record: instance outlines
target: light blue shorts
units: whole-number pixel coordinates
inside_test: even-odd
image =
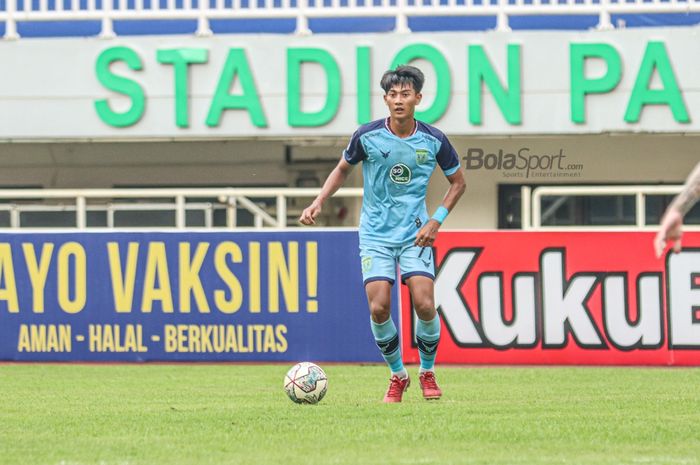
[[[360,245],[360,251],[363,279],[365,285],[369,282],[381,280],[388,281],[392,284],[395,282],[398,264],[402,283],[412,276],[420,275],[434,279],[435,274],[433,252],[431,247],[420,247],[412,244],[404,246],[392,247],[380,245]]]

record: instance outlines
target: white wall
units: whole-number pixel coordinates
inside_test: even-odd
[[[285,141],[175,142],[31,144],[0,144],[0,188],[31,186],[47,188],[99,188],[140,186],[294,186],[301,173],[314,174],[321,184],[339,158],[346,142],[342,137],[292,142],[292,164],[285,162]],[[682,183],[690,170],[700,159],[700,135],[615,135],[505,138],[453,137],[452,141],[460,156],[465,157],[469,149],[482,148],[486,153],[513,152],[527,146],[532,154],[557,154],[562,148],[566,163],[582,164],[581,176],[576,178],[508,178],[504,170],[466,170],[467,193],[444,224],[448,228],[488,229],[497,227],[497,196],[499,183],[552,184]],[[349,226],[357,223],[359,205],[348,205],[350,214],[342,221],[336,216],[343,201],[335,200],[326,209],[329,223]],[[438,170],[431,182],[427,199],[430,212],[438,205],[449,184]],[[361,169],[355,169],[346,185],[361,186]],[[291,209],[301,209],[306,202],[298,202]]]
[[[4,67],[0,77],[0,141],[24,141],[198,139],[342,136],[357,127],[360,106],[371,103],[368,120],[384,115],[379,79],[394,61],[415,63],[424,69],[427,79],[420,111],[426,111],[438,100],[433,118],[449,134],[471,135],[596,134],[603,132],[700,132],[700,73],[698,27],[618,29],[607,31],[514,31],[509,33],[459,32],[396,34],[323,34],[307,36],[247,35],[218,35],[207,38],[184,36],[132,36],[106,40],[95,38],[35,39],[0,42],[0,58]],[[175,66],[157,61],[159,52],[196,48],[207,59],[191,66],[180,76],[188,118],[176,125]],[[265,121],[252,122],[247,110],[227,110],[217,124],[206,122],[211,111],[226,100],[217,90],[220,81],[233,96],[247,95],[246,108],[259,106]],[[494,92],[473,73],[492,68],[500,83],[511,82],[507,92],[514,97],[508,108],[522,107],[508,122],[495,102]],[[671,105],[646,105],[638,117],[624,118],[630,102],[643,102],[646,89],[666,89],[668,102],[679,100],[689,116],[672,115]],[[570,105],[588,88],[577,83],[602,77],[612,68],[608,92],[589,93],[585,100],[585,121],[574,122]],[[328,60],[328,72],[307,56],[302,67],[289,55],[305,49]],[[581,71],[572,70],[572,58],[584,46],[592,54]],[[135,117],[119,122],[105,115],[126,113],[143,94],[143,105],[135,104]],[[591,44],[603,46],[615,59],[607,63],[588,48]],[[474,102],[483,95],[482,122],[468,110]],[[298,94],[304,115],[295,124],[292,97]],[[311,116],[337,97],[339,103],[327,105],[329,112],[319,122]],[[225,62],[238,67],[237,78],[225,73]],[[131,83],[131,92],[112,82],[119,77]],[[655,73],[641,72],[644,63],[655,63]],[[95,106],[106,100],[111,111],[99,112]],[[299,86],[287,82],[301,68]],[[491,64],[479,68],[481,49]],[[244,74],[251,82],[244,93]],[[368,91],[357,84],[367,79]],[[117,59],[106,69],[109,56]],[[334,84],[328,98],[327,82]],[[438,96],[446,97],[444,109]]]
[[[0,187],[27,186],[36,185],[47,188],[106,188],[118,186],[252,186],[287,185],[287,171],[284,164],[284,143],[271,141],[229,142],[112,143],[30,144],[0,144]]]

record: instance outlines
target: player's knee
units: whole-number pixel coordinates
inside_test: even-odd
[[[434,315],[435,311],[434,300],[429,297],[423,297],[421,298],[414,299],[413,303],[416,313],[419,318],[424,320],[429,319]]]
[[[372,318],[376,323],[382,323],[388,319],[391,311],[389,302],[381,301],[372,301],[369,306]]]

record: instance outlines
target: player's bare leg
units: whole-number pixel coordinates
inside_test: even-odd
[[[372,331],[376,342],[384,358],[391,370],[390,384],[384,398],[384,402],[392,403],[401,402],[403,394],[411,382],[403,365],[398,331],[391,317],[391,304],[390,300],[392,284],[388,281],[380,280],[367,283],[365,287],[370,310]]]
[[[409,288],[416,313],[418,317],[416,337],[418,345],[421,363],[419,379],[424,399],[438,399],[443,395],[435,379],[434,365],[440,334],[440,321],[435,308],[434,299],[434,284],[432,279],[425,276],[418,275],[408,278],[406,282]]]

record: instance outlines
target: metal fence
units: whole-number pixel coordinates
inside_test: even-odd
[[[214,228],[227,229],[246,227],[257,229],[299,227],[297,220],[303,208],[320,192],[319,188],[195,188],[156,189],[12,189],[0,190],[0,229],[60,228],[90,230],[149,228],[168,229]],[[646,223],[646,201],[649,196],[665,196],[678,194],[683,186],[639,186],[542,186],[534,188],[523,186],[521,190],[521,214],[523,230],[578,230],[653,229],[658,225]],[[548,225],[547,218],[560,205],[568,199],[583,196],[617,196],[634,198],[634,222],[627,225]],[[363,193],[362,188],[341,188],[333,197],[360,201]],[[544,198],[554,199],[549,206],[543,207]],[[687,228],[700,230],[700,225],[689,225]],[[246,222],[240,221],[243,212]]]
[[[523,230],[579,230],[583,229],[590,230],[638,229],[649,230],[658,227],[658,225],[646,223],[646,204],[648,196],[661,196],[676,195],[682,190],[683,186],[663,186],[635,185],[633,186],[542,186],[534,188],[523,186],[521,190],[521,217]],[[601,225],[597,226],[571,225],[546,225],[546,219],[561,203],[574,196],[590,197],[611,196],[626,196],[634,198],[634,223],[630,225]],[[545,197],[556,199],[548,208],[543,208],[543,201]],[[687,229],[700,230],[700,225],[687,226]]]
[[[611,14],[639,14],[700,12],[700,0],[1,0],[0,5],[0,21],[5,22],[5,39],[18,39],[17,21],[101,21],[101,38],[115,37],[113,25],[114,20],[147,20],[180,19],[197,20],[196,35],[207,36],[212,34],[209,22],[214,19],[296,19],[296,34],[310,34],[309,19],[320,18],[383,17],[395,18],[395,33],[410,33],[408,18],[434,16],[496,17],[496,30],[509,31],[509,17],[540,15],[598,15],[598,29],[611,29]]]
[[[86,189],[0,190],[0,228],[31,228],[38,223],[43,227],[64,227],[82,229],[104,229],[146,227],[164,229],[182,229],[196,227],[208,228],[219,227],[231,229],[241,226],[238,219],[242,211],[252,220],[248,226],[258,229],[269,227],[284,228],[295,224],[303,206],[319,193],[319,188],[241,188],[157,189]],[[334,196],[342,198],[362,198],[362,188],[342,188]],[[126,223],[117,221],[117,214],[127,212],[135,215],[145,212],[140,218]],[[187,220],[193,217],[192,213],[199,213],[192,222]],[[215,224],[215,216],[224,219]],[[163,214],[156,217],[156,211]]]

